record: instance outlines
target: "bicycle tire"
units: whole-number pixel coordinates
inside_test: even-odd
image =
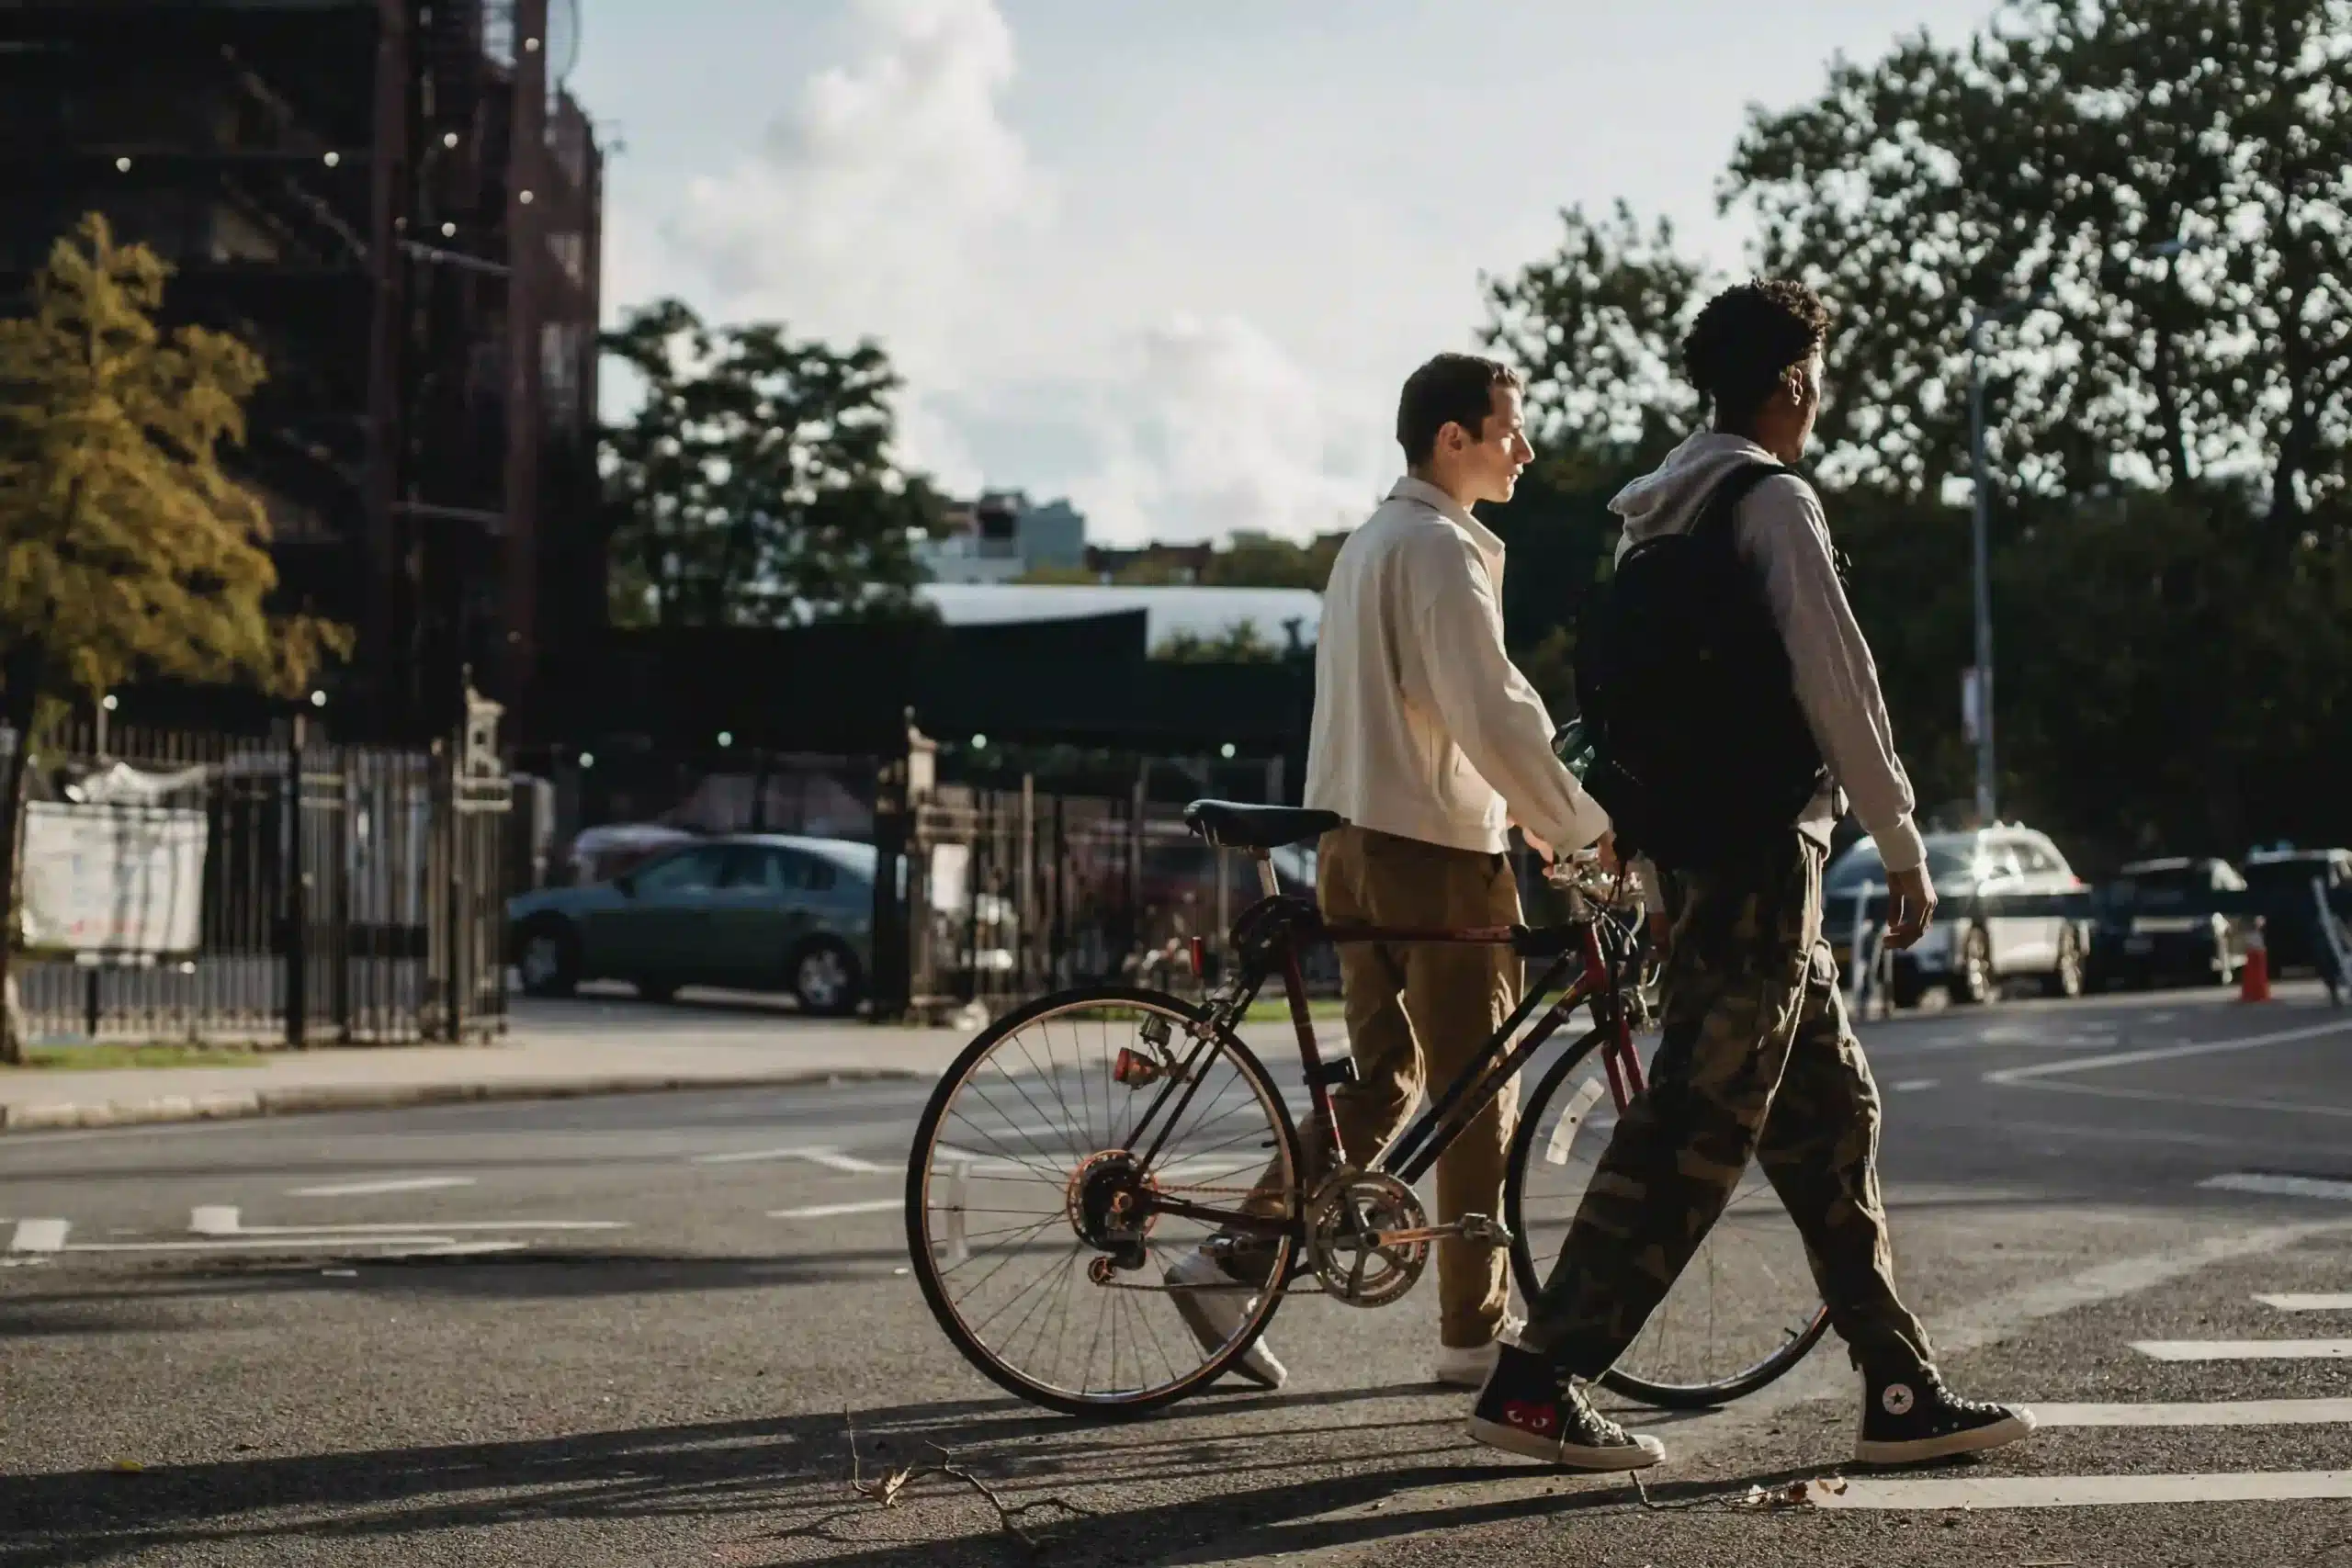
[[[1047,1385],[1014,1368],[985,1345],[950,1302],[929,1227],[931,1155],[938,1145],[941,1125],[956,1100],[956,1091],[1008,1036],[1058,1011],[1123,1003],[1198,1024],[1206,1021],[1206,1009],[1169,993],[1138,987],[1112,984],[1070,988],[1038,998],[995,1021],[969,1043],[943,1075],[922,1114],[909,1158],[905,1219],[910,1267],[933,1318],[965,1359],[997,1385],[1028,1403],[1072,1416],[1134,1416],[1158,1410],[1206,1388],[1241,1359],[1264,1333],[1286,1294],[1279,1285],[1265,1292],[1254,1322],[1192,1373],[1163,1386],[1132,1395],[1091,1396]],[[1280,1089],[1243,1042],[1229,1030],[1219,1030],[1220,1050],[1268,1107],[1295,1183],[1302,1158],[1297,1133]],[[1272,1279],[1287,1280],[1296,1238],[1287,1235],[1277,1243]]]
[[[1754,1364],[1701,1382],[1669,1382],[1642,1376],[1618,1364],[1598,1380],[1613,1392],[1661,1409],[1708,1409],[1739,1399],[1768,1386],[1799,1364],[1814,1348],[1829,1326],[1827,1307],[1817,1303],[1805,1326]],[[1565,1085],[1595,1054],[1590,1051],[1566,1055],[1546,1072],[1522,1108],[1507,1162],[1504,1218],[1512,1236],[1510,1254],[1513,1274],[1523,1300],[1534,1303],[1544,1281],[1537,1275],[1524,1210],[1527,1173],[1538,1134],[1552,1119],[1545,1114]]]

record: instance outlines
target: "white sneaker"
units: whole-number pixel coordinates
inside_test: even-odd
[[[1258,1296],[1247,1293],[1208,1254],[1196,1249],[1168,1269],[1163,1279],[1172,1288],[1171,1302],[1205,1352],[1215,1354],[1229,1344],[1258,1305]],[[1231,1369],[1265,1389],[1280,1389],[1286,1382],[1287,1371],[1270,1350],[1261,1336]]]
[[[1497,1363],[1501,1345],[1515,1344],[1525,1324],[1522,1319],[1506,1315],[1494,1338],[1482,1346],[1465,1348],[1442,1347],[1431,1370],[1431,1380],[1439,1383],[1471,1388],[1482,1388]]]

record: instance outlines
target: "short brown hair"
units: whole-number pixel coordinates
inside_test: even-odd
[[[1481,434],[1486,417],[1493,411],[1495,388],[1523,390],[1523,380],[1516,370],[1499,361],[1477,355],[1451,352],[1439,354],[1416,369],[1404,383],[1397,413],[1396,435],[1409,467],[1421,466],[1433,454],[1439,434],[1448,423],[1459,423],[1475,436]]]

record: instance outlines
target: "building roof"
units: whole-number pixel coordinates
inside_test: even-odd
[[[1319,625],[1321,596],[1313,590],[1187,586],[926,583],[918,592],[950,626],[1059,620],[1141,609],[1147,613],[1148,640],[1154,647],[1181,632],[1211,639],[1240,621],[1253,625],[1261,639],[1278,648],[1286,643],[1285,622],[1298,619],[1300,642],[1311,645]]]

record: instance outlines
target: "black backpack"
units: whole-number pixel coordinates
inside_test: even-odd
[[[1575,678],[1583,729],[1592,750],[1583,782],[1611,818],[1620,853],[1645,853],[1660,865],[1684,870],[1722,867],[1750,860],[1792,826],[1826,779],[1822,758],[1794,691],[1791,664],[1758,573],[1737,550],[1733,522],[1737,504],[1759,481],[1792,470],[1759,461],[1736,469],[1719,483],[1690,529],[1636,543],[1619,561],[1612,579],[1589,592],[1579,618]]]

